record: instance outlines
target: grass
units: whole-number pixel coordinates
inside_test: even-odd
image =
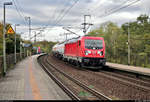
[[[80,91],[78,96],[83,97],[91,96],[88,92],[82,91]]]
[[[87,86],[92,89],[93,88],[95,87],[91,85]]]

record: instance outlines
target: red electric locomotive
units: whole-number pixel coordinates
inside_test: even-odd
[[[83,36],[85,37],[81,37],[77,39],[75,39],[69,40],[69,41],[65,43],[64,56],[63,56],[65,60],[68,60],[70,62],[75,63],[83,67],[84,66],[89,67],[93,67],[104,66],[106,62],[105,55],[105,46],[104,39],[101,37],[93,37]]]
[[[61,43],[59,47],[58,48],[58,44],[57,46],[58,50],[54,52],[59,52],[60,56],[62,56],[62,58],[64,61],[68,61],[69,62],[83,67],[94,68],[99,68],[100,66],[104,66],[106,62],[105,55],[105,46],[104,39],[101,37],[94,37],[82,36],[84,37],[74,38],[70,40],[66,40],[68,41]],[[53,49],[56,49],[54,45]]]

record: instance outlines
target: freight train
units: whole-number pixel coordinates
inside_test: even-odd
[[[81,37],[73,38],[69,40],[65,41],[61,43],[59,43],[53,46],[52,51],[53,55],[63,60],[76,65],[81,67],[92,68],[102,68],[100,67],[105,66],[106,61],[105,54],[105,45],[104,38],[100,37],[93,37],[87,36],[83,36]]]

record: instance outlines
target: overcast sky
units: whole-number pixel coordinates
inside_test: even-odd
[[[131,2],[138,1],[136,0],[0,0],[0,20],[2,23],[3,19],[3,3],[6,2],[13,2],[13,6],[6,6],[6,22],[12,24],[12,28],[16,24],[20,24],[20,26],[17,26],[17,32],[20,33],[22,32],[22,36],[25,40],[29,37],[28,30],[28,21],[24,18],[27,17],[31,17],[31,25],[32,29],[41,28],[45,27],[46,28],[42,31],[42,35],[38,35],[38,40],[44,40],[44,39],[49,41],[64,40],[66,36],[63,36],[63,33],[68,31],[63,30],[62,27],[72,26],[72,27],[77,29],[70,29],[75,32],[76,32],[80,35],[83,35],[81,28],[83,28],[82,24],[84,19],[83,20],[83,15],[91,15],[91,18],[87,17],[87,21],[88,23],[92,23],[95,25],[91,28],[94,28],[105,22],[110,21],[117,23],[119,25],[129,21],[134,21],[141,14],[150,14],[150,0],[142,0],[126,8],[122,9],[115,13],[108,16],[105,16],[117,8],[130,4]],[[35,32],[38,33],[41,31],[36,30],[32,30],[32,37]],[[73,36],[69,35],[68,38]]]

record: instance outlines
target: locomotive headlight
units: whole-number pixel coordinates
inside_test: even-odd
[[[91,51],[88,51],[88,54],[91,54]]]
[[[87,50],[85,51],[85,55],[91,54],[91,51]]]
[[[85,51],[85,55],[88,55],[88,51]]]
[[[103,51],[99,51],[97,52],[101,57],[103,55]]]
[[[100,51],[96,52],[99,54],[102,52]]]

